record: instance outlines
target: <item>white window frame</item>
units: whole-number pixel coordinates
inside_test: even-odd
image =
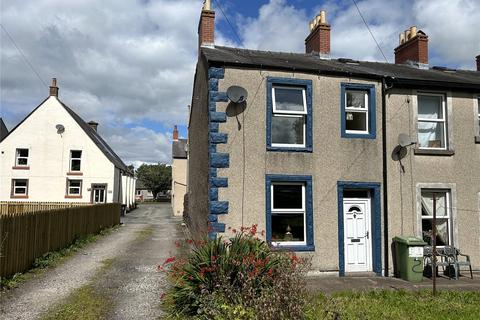
[[[447,219],[448,231],[448,238],[449,244],[447,245],[453,246],[453,234],[454,232],[452,222],[453,218],[451,201],[452,191],[453,190],[447,189],[424,188],[420,188],[420,198],[423,199],[422,192],[429,192],[440,193],[445,194],[446,202],[446,216],[437,216],[437,220],[441,219],[443,220]],[[433,215],[424,216],[420,210],[420,217],[421,221],[420,228],[422,228],[422,224],[423,220],[432,220],[432,226],[433,224]],[[436,246],[442,248],[445,246]],[[422,232],[422,229],[419,230]]]
[[[308,114],[306,98],[306,90],[304,87],[296,86],[292,86],[272,85],[272,123],[275,116],[294,118],[304,118],[303,125],[303,144],[294,144],[274,143],[272,138],[271,146],[274,147],[306,148],[306,118]],[[294,90],[302,90],[303,101],[304,111],[299,111],[277,110],[276,105],[276,99],[275,90],[276,88]]]
[[[83,150],[72,149],[71,151],[70,149],[70,166],[69,171],[72,172],[82,172],[82,160]],[[80,162],[80,169],[78,170],[73,170],[73,160],[79,160]],[[72,154],[74,153],[72,152],[80,152],[80,158],[73,158]]]
[[[443,132],[444,146],[443,148],[425,147],[418,147],[419,149],[426,150],[448,150],[449,148],[448,131],[447,133],[448,127],[448,116],[447,112],[448,112],[446,104],[446,95],[441,93],[417,92],[417,125],[416,129],[417,133],[417,141],[418,139],[418,125],[420,122],[427,123],[443,123]],[[443,119],[438,119],[420,118],[419,113],[420,115],[419,108],[420,110],[419,96],[428,96],[441,97]]]
[[[82,195],[82,191],[83,183],[82,179],[67,179],[67,196],[80,196]],[[78,187],[71,187],[69,183],[73,181],[80,181],[80,186]],[[78,189],[79,191],[79,193],[71,193],[71,189]]]
[[[28,179],[13,179],[12,188],[13,188],[12,193],[13,196],[28,196],[28,188],[29,184]],[[16,184],[16,183],[21,180],[26,182],[26,186],[18,186],[17,188]],[[19,188],[25,189],[25,193],[17,193],[16,190],[18,188],[21,189]]]
[[[29,162],[30,150],[29,148],[16,148],[15,155],[15,166],[18,167],[27,167],[29,166]],[[19,154],[19,150],[27,150],[28,154],[27,157],[21,157]],[[19,164],[19,159],[27,159],[27,164]]]
[[[347,118],[347,114],[348,112],[357,113],[365,113],[366,115],[366,126],[367,130],[347,130],[346,127],[346,123],[345,126],[345,133],[350,134],[368,134],[370,133],[369,122],[369,91],[364,89],[352,89],[346,88],[345,91],[345,98],[344,96],[345,102],[345,122],[348,121]],[[347,93],[350,91],[363,92],[365,95],[365,108],[361,109],[363,108],[349,107],[347,104]]]
[[[287,182],[272,182],[270,187],[271,197],[271,204],[270,206],[271,210],[270,214],[272,219],[272,224],[271,228],[273,233],[273,215],[290,214],[298,214],[303,213],[304,233],[304,241],[277,241],[271,240],[271,244],[274,246],[292,246],[307,245],[307,238],[306,215],[306,183],[300,182]],[[274,208],[274,185],[302,185],[302,209],[288,209]]]

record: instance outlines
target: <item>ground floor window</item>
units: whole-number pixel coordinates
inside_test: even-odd
[[[432,243],[433,215],[434,206],[433,201],[435,196],[436,202],[436,245],[441,246],[448,245],[452,245],[452,216],[450,190],[421,189],[421,220],[422,236],[424,241],[430,244]]]
[[[82,180],[67,179],[67,195],[70,196],[81,196],[82,182]]]
[[[28,196],[28,179],[13,179],[12,182],[12,195],[15,196]]]
[[[289,247],[302,248],[306,250],[313,249],[313,224],[311,200],[312,193],[311,188],[311,176],[299,176],[267,175],[267,240],[272,246],[281,247]]]

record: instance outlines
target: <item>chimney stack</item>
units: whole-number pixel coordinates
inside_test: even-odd
[[[50,87],[50,94],[48,95],[58,97],[58,93],[59,89],[57,86],[57,80],[56,78],[52,78],[52,82]]]
[[[306,53],[314,53],[318,54],[322,57],[328,58],[330,53],[330,33],[331,27],[326,21],[326,12],[323,10],[309,23],[310,33],[306,39],[305,38]]]
[[[198,42],[199,48],[202,46],[213,46],[214,44],[215,15],[215,11],[211,10],[211,0],[204,0],[204,2],[201,13],[198,29]]]
[[[476,63],[477,71],[480,71],[480,55],[477,55],[476,58]]]
[[[89,123],[88,121],[88,124],[93,130],[97,131],[98,125],[98,123],[94,121],[90,121]]]
[[[428,37],[423,31],[419,30],[414,26],[410,27],[410,28],[399,34],[399,43],[398,47],[394,49],[395,57],[395,64],[401,64],[411,62],[415,63],[421,66],[428,67]]]
[[[177,125],[174,126],[173,135],[173,139],[174,141],[178,141],[178,132]]]

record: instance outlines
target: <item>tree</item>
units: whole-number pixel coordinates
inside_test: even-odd
[[[172,171],[171,166],[164,164],[142,164],[136,171],[136,175],[138,180],[142,181],[147,188],[152,191],[155,197],[159,192],[163,192],[167,190],[170,190],[172,181]]]

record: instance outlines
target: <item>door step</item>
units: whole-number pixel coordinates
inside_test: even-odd
[[[346,272],[345,275],[345,277],[374,277],[379,276],[376,273],[372,272]]]

